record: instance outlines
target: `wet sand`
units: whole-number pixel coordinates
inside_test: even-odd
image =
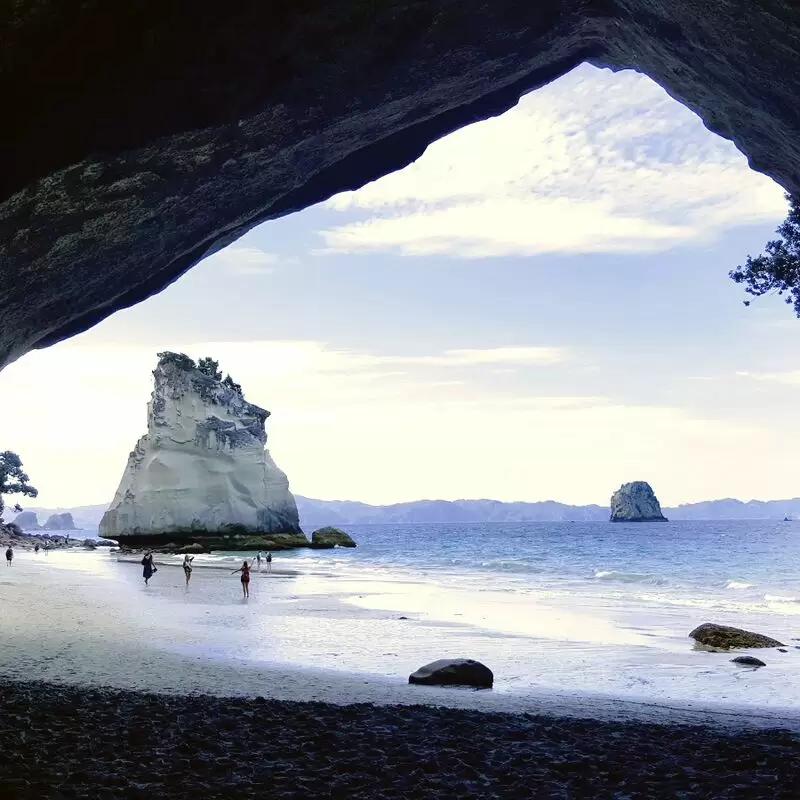
[[[281,662],[275,649],[261,662],[236,643],[252,640],[251,630],[280,624],[319,634],[331,620],[352,627],[367,623],[412,642],[415,630],[405,622],[376,617],[374,611],[338,604],[333,595],[296,596],[290,575],[256,581],[257,598],[248,607],[236,599],[236,580],[223,584],[231,599],[223,603],[214,588],[226,578],[213,569],[185,594],[179,569],[166,567],[154,586],[143,589],[135,566],[101,564],[102,554],[64,554],[20,562],[0,575],[2,647],[0,651],[0,797],[351,797],[355,798],[656,797],[796,797],[800,776],[800,714],[791,709],[721,706],[702,702],[666,705],[575,693],[480,691],[409,686],[404,677],[297,666],[297,652],[312,653],[303,637],[286,642],[295,662]],[[228,628],[236,633],[219,653],[209,652],[201,629],[211,626],[215,637]]]

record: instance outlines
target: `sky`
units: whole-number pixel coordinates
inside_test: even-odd
[[[649,480],[664,505],[725,497],[775,499],[800,495],[800,434],[795,419],[800,381],[800,323],[777,297],[743,305],[744,292],[727,273],[763,247],[787,212],[782,188],[750,169],[744,156],[646,77],[628,71],[615,73],[586,65],[528,96],[504,115],[462,129],[432,144],[410,167],[294,215],[259,226],[226,249],[209,257],[162,293],[57,346],[28,354],[0,373],[4,428],[0,447],[18,452],[40,494],[36,506],[72,506],[110,501],[129,453],[144,431],[157,351],[213,356],[243,387],[247,399],[269,409],[268,447],[297,494],[386,504],[424,498],[474,498],[604,504],[623,481]]]

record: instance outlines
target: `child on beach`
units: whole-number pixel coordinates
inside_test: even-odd
[[[191,577],[192,568],[191,564],[194,558],[187,553],[184,558],[183,564],[183,568],[185,576],[186,586],[188,587],[189,582]]]
[[[249,598],[250,567],[245,559],[242,566],[236,570],[232,571],[231,575],[240,572],[241,574],[241,580],[243,595],[244,598]]]
[[[147,551],[142,560],[144,581],[146,586],[149,585],[149,581],[156,569],[153,562],[153,555],[151,551]]]
[[[271,552],[268,552],[266,557],[267,571],[269,574],[271,571],[272,560],[272,556]]]
[[[10,567],[14,556],[13,550],[10,544],[7,549],[5,554],[7,562],[7,566]]]

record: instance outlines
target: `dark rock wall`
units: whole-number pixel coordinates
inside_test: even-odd
[[[755,166],[792,190],[800,190],[800,9],[788,0],[545,0],[539,2],[452,0],[366,2],[362,0],[241,0],[237,3],[179,0],[142,0],[123,4],[88,0],[21,0],[0,7],[0,95],[3,99],[3,167],[0,184],[0,367],[34,347],[42,347],[74,334],[164,288],[198,260],[237,238],[258,222],[290,213],[401,167],[418,157],[429,143],[456,128],[510,108],[522,94],[556,78],[582,62],[642,69],[702,116],[710,128],[734,140]]]

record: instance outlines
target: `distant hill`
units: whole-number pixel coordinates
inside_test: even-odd
[[[312,529],[322,525],[456,522],[601,521],[609,521],[609,508],[597,505],[574,506],[552,501],[530,502],[504,502],[492,500],[424,500],[381,506],[352,501],[326,501],[296,496],[302,525]],[[800,518],[800,498],[786,500],[742,502],[734,499],[706,501],[662,509],[668,519],[679,520],[772,519]]]
[[[356,501],[336,501],[318,500],[296,495],[302,527],[308,531],[327,525],[378,524],[470,523],[481,522],[609,521],[609,508],[597,505],[574,506],[552,501],[528,502],[503,502],[489,499],[447,501],[443,500],[421,500],[388,505],[372,505]],[[672,508],[663,508],[664,513],[670,520],[715,520],[800,519],[800,498],[770,501],[752,500],[748,502],[728,498],[682,505]],[[37,513],[40,525],[52,514],[70,512],[78,528],[91,532],[96,531],[107,504],[66,508],[46,508],[25,506],[25,511]]]

